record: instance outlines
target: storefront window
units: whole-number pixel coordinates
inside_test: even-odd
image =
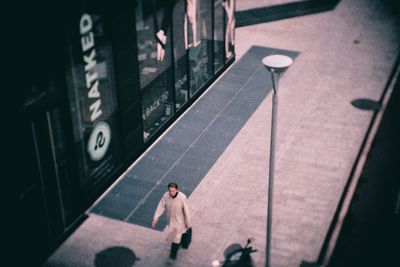
[[[190,91],[190,96],[194,95],[197,90],[200,89],[203,84],[211,78],[213,71],[213,57],[212,44],[213,40],[212,29],[212,2],[208,0],[186,0],[187,3],[185,21],[185,28],[187,29],[185,37],[185,42],[186,46],[189,51]]]
[[[171,45],[171,18],[174,1],[150,0],[152,1],[145,0],[139,1],[136,10],[136,24],[137,36],[140,85],[142,94],[142,113],[144,134],[143,135],[145,141],[174,113],[174,92],[172,88]]]
[[[224,16],[225,18],[224,12],[225,12],[224,8],[222,4],[224,0],[215,0],[214,3],[214,72],[218,71],[223,66],[225,62],[224,41],[224,34],[225,36],[224,28],[225,30],[224,23]]]
[[[174,47],[175,83],[174,82],[176,101],[176,109],[182,108],[182,105],[189,99],[188,88],[189,83],[188,80],[188,62],[187,51],[185,43],[185,28],[186,4],[186,0],[178,0],[174,6],[173,15],[173,43]]]
[[[232,28],[228,31],[224,24],[228,24],[233,28],[235,23],[231,23],[234,9],[234,2],[221,0],[212,1],[208,0],[142,0],[136,2],[136,25],[138,56],[138,67],[141,95],[143,130],[143,137],[146,142],[171,117],[211,79],[216,70],[220,69],[233,54],[233,33]]]

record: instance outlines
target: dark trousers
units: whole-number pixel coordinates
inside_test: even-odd
[[[170,256],[168,256],[172,259],[176,259],[177,255],[177,254],[179,247],[180,244],[172,243],[171,245]]]

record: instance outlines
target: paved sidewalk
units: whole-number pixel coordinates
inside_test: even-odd
[[[213,89],[209,91],[166,133],[153,146],[142,158],[128,170],[124,176],[90,211],[97,214],[131,223],[149,227],[152,220],[153,212],[156,208],[159,200],[166,191],[168,183],[172,180],[178,184],[180,189],[189,197],[201,182],[235,137],[272,89],[271,75],[267,74],[265,67],[260,63],[265,56],[279,53],[287,55],[294,59],[298,56],[297,52],[252,46],[224,76],[213,85]],[[166,224],[164,219],[158,223],[158,230],[163,230]]]
[[[299,53],[294,63],[283,76],[280,82],[276,156],[276,167],[271,262],[273,267],[298,267],[303,261],[316,262],[340,198],[373,117],[374,112],[358,109],[351,104],[352,100],[363,99],[380,100],[398,54],[399,26],[384,2],[376,0],[342,0],[333,11],[239,28],[236,32],[236,45],[237,61],[159,140],[160,143],[181,122],[200,110],[195,108],[217,89],[216,85],[231,73],[240,60],[253,45],[262,49],[275,48]],[[254,246],[259,251],[253,255],[257,266],[263,266],[265,258],[268,163],[271,108],[271,94],[265,94],[239,131],[233,137],[211,166],[191,189],[189,199],[192,211],[194,235],[190,250],[180,250],[175,266],[211,266],[212,260],[223,260],[223,250],[231,243],[244,243],[249,236],[255,237]],[[131,266],[135,256],[140,258],[133,266],[165,266],[169,250],[169,243],[165,242],[163,232],[146,227],[144,223],[133,223],[88,212],[89,217],[62,245],[48,260],[46,266],[112,266],[105,263],[110,257],[117,266]],[[128,175],[115,183],[115,188],[126,179]],[[144,156],[135,163],[131,170],[139,165]],[[97,205],[101,205],[101,200],[92,208],[95,212]],[[146,152],[151,153],[157,144]],[[103,198],[112,193],[112,188]]]

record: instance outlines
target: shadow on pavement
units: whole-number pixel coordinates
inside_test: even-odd
[[[109,267],[113,266],[124,267],[130,267],[134,265],[136,261],[141,259],[136,257],[135,253],[131,250],[127,248],[123,247],[110,247],[96,254],[94,261],[94,266],[97,267]]]

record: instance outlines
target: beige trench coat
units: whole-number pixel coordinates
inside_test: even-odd
[[[172,198],[168,191],[164,194],[159,202],[157,207],[153,218],[156,220],[166,211],[167,219],[167,228],[165,229],[166,235],[166,241],[173,242],[179,244],[181,241],[181,237],[184,232],[190,227],[190,213],[188,205],[188,201],[186,195],[179,191],[176,197]]]

